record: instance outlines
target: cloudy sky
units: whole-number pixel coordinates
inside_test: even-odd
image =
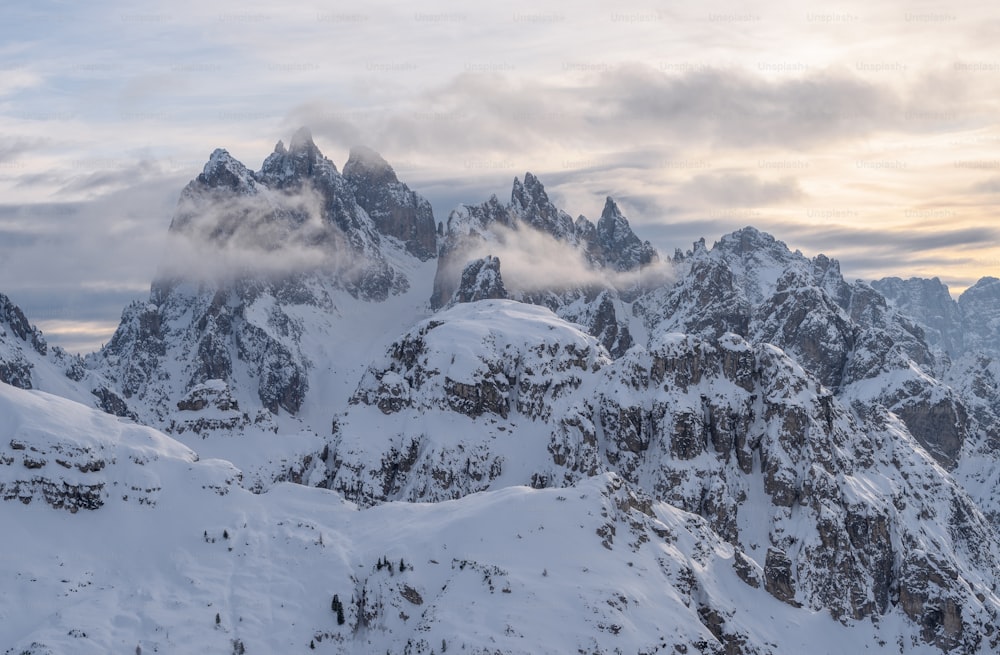
[[[568,213],[598,218],[606,194],[615,197],[639,234],[667,253],[752,223],[810,256],[822,252],[839,259],[848,278],[939,276],[956,294],[983,275],[1000,275],[1000,228],[994,212],[1000,189],[1000,14],[982,2],[727,2],[716,0],[694,3],[594,0],[570,5],[539,0],[474,5],[456,2],[297,3],[289,9],[258,2],[80,3],[39,1],[0,9],[0,286],[56,344],[89,352],[108,338],[126,302],[147,296],[179,191],[199,171],[213,148],[224,147],[253,169],[300,125],[309,125],[320,148],[341,168],[352,144],[370,144],[392,163],[403,180],[430,199],[441,220],[456,204],[508,196],[512,179],[530,169]]]

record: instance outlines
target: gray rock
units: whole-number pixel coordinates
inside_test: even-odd
[[[377,152],[365,147],[356,147],[351,149],[343,174],[358,203],[368,214],[381,234],[398,238],[410,253],[424,261],[437,256],[437,234],[435,221],[430,203],[400,182],[391,166]]]
[[[503,282],[500,269],[500,259],[488,255],[487,257],[470,262],[463,271],[460,284],[453,297],[453,302],[462,303],[493,299],[506,299],[508,295]]]

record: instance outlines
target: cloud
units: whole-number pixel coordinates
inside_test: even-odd
[[[1000,228],[982,226],[951,228],[940,226],[902,226],[889,230],[865,229],[850,225],[826,225],[822,226],[779,222],[769,226],[781,234],[809,244],[821,244],[825,247],[839,249],[875,249],[900,253],[951,249],[966,246],[979,246],[1000,242]]]
[[[0,98],[6,96],[13,95],[20,91],[40,86],[43,82],[43,77],[34,71],[23,68],[15,68],[0,70]]]
[[[99,350],[108,340],[109,336],[118,326],[118,322],[100,320],[96,321],[55,319],[56,320],[35,320],[35,326],[42,330],[44,336],[48,342],[59,346],[72,353],[90,353]]]
[[[980,194],[995,194],[1000,193],[1000,177],[994,177],[989,179],[979,182],[971,186],[970,191],[971,193]]]
[[[526,226],[515,229],[492,223],[484,240],[477,239],[468,244],[460,257],[454,258],[452,269],[445,274],[457,283],[462,270],[468,262],[491,255],[499,258],[503,280],[508,291],[514,293],[529,293],[541,291],[571,289],[590,286],[630,289],[640,285],[644,287],[661,286],[674,279],[674,272],[670,263],[664,260],[645,267],[641,271],[621,272],[591,266],[583,251],[546,233]]]
[[[671,75],[643,64],[625,64],[576,80],[574,84],[509,76],[463,73],[420,96],[415,102],[367,113],[346,111],[318,101],[299,105],[290,112],[288,123],[311,123],[316,133],[345,146],[350,139],[361,139],[380,149],[402,153],[424,150],[459,153],[508,151],[519,146],[532,150],[575,142],[581,133],[587,135],[589,148],[619,148],[624,140],[635,144],[637,152],[649,146],[633,137],[641,132],[663,143],[723,145],[728,148],[749,148],[763,145],[814,146],[834,140],[863,137],[880,128],[897,127],[905,103],[894,91],[847,72],[818,71],[799,78],[766,79],[738,69],[703,69]]]
[[[46,139],[30,138],[5,135],[0,137],[0,164],[9,163],[14,161],[24,153],[33,151],[46,143]]]
[[[697,175],[681,187],[681,193],[695,201],[701,200],[703,204],[731,207],[748,207],[773,204],[802,199],[805,195],[796,180],[791,177],[784,177],[777,181],[764,181],[756,176],[744,173],[708,173]]]
[[[224,283],[245,276],[280,277],[317,269],[330,271],[344,279],[351,279],[372,263],[350,238],[326,217],[324,198],[308,185],[293,191],[277,191],[262,189],[255,195],[235,195],[216,189],[183,194],[169,233],[166,258],[157,276]]]
[[[87,200],[61,203],[0,204],[0,292],[10,295],[32,321],[71,320],[109,324],[119,317],[124,306],[133,300],[147,296],[155,268],[163,253],[163,239],[183,181],[172,176],[161,179],[141,181],[134,186],[105,193]],[[56,335],[49,341],[56,345],[71,346]]]

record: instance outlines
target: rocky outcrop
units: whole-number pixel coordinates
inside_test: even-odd
[[[527,483],[543,461],[525,460],[522,448],[545,453],[545,426],[553,420],[587,375],[608,361],[606,351],[591,337],[539,307],[502,299],[457,304],[424,321],[390,346],[383,360],[372,363],[358,387],[345,417],[338,418],[331,444],[330,486],[356,502],[367,505],[391,499],[442,500],[489,488],[511,465]],[[451,425],[439,432],[434,426]]]
[[[48,349],[47,344],[40,331],[31,324],[19,307],[14,304],[7,296],[0,294],[0,328],[5,333],[24,342],[37,353],[44,356]]]
[[[470,262],[463,271],[460,284],[453,297],[453,302],[458,303],[474,302],[480,300],[507,299],[508,295],[501,276],[499,258],[489,256],[488,257]]]
[[[47,344],[39,331],[31,325],[19,307],[12,303],[7,296],[0,294],[0,382],[24,389],[32,389],[32,363],[22,350],[26,348],[38,355],[43,356],[47,355]]]
[[[109,503],[127,502],[155,506],[163,490],[160,476],[168,471],[151,464],[157,462],[178,470],[187,468],[198,459],[194,453],[151,429],[101,413],[77,403],[39,392],[29,392],[0,385],[0,413],[6,420],[0,450],[0,500],[28,503],[42,502],[55,509],[76,513],[81,510],[96,510]],[[230,465],[216,467],[217,476],[206,477],[202,482],[220,493],[226,493],[238,474]]]

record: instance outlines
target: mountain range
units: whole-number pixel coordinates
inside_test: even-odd
[[[146,301],[129,304],[113,337],[100,351],[81,357],[52,346],[8,297],[0,297],[0,513],[8,530],[0,566],[0,650],[13,654],[134,652],[647,653],[995,653],[1000,647],[1000,280],[986,276],[955,299],[937,278],[848,282],[834,258],[808,257],[752,226],[667,256],[639,237],[611,196],[596,221],[558,209],[531,172],[513,181],[510,199],[458,206],[444,220],[371,148],[353,148],[341,173],[303,128],[252,171],[224,150],[213,151],[201,173],[183,189],[167,237],[167,251]]]

